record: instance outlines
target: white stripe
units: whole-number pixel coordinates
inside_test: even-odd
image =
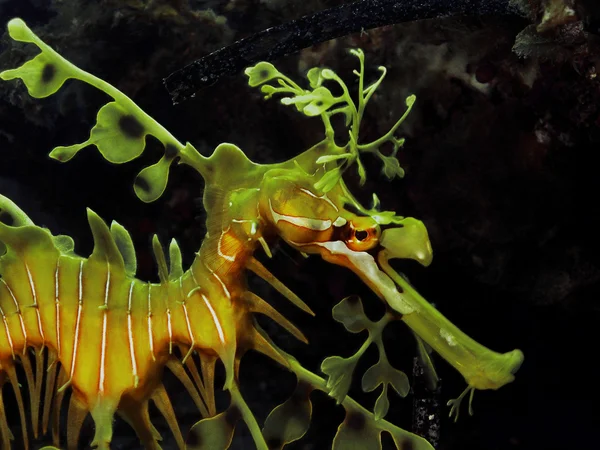
[[[323,194],[322,196],[318,196],[316,195],[312,192],[304,188],[300,188],[300,192],[301,191],[309,195],[314,198],[326,201],[328,203],[334,208],[336,212],[340,212],[337,206],[328,198],[327,194]]]
[[[127,313],[128,325],[128,336],[129,340],[130,354],[132,366],[132,374],[134,378],[134,387],[137,387],[138,381],[139,379],[137,369],[133,336],[132,320],[131,311],[132,293],[134,285],[134,281],[132,281],[130,285],[128,296],[128,309]]]
[[[169,339],[169,354],[172,354],[172,328],[171,317],[171,313],[169,308],[167,308],[166,312],[167,316],[167,320]]]
[[[278,213],[273,209],[270,198],[269,201],[269,205],[272,217],[276,225],[280,221],[287,222],[300,227],[316,231],[324,231],[330,228],[333,222],[329,219],[325,220],[304,217],[300,217],[284,215]]]
[[[99,375],[99,393],[104,395],[105,369],[106,338],[107,319],[108,309],[108,301],[110,289],[110,266],[107,260],[107,276],[105,290],[105,297],[103,313],[102,341],[101,348],[100,374]]]
[[[222,240],[224,235],[228,232],[229,228],[229,226],[219,237],[217,249],[219,256],[231,262],[235,262],[236,255],[232,255],[234,256],[224,254],[222,250]]]
[[[83,259],[80,263],[79,271],[78,284],[78,303],[76,324],[74,341],[73,346],[72,359],[70,373],[70,379],[67,383],[68,385],[73,377],[75,367],[77,354],[77,350],[79,337],[80,321],[82,308],[83,298],[82,276],[83,266]]]
[[[148,328],[149,342],[149,346],[151,354],[153,360],[156,361],[156,359],[154,353],[154,349],[152,329],[152,324],[151,301],[151,285],[152,284],[148,283],[148,313],[147,318]]]
[[[15,356],[13,344],[10,332],[5,314],[1,307],[0,308],[0,313],[2,316],[8,341],[10,346],[13,359],[15,359]]]
[[[23,318],[19,306],[18,302],[11,289],[7,283],[4,278],[0,278],[0,280],[6,287],[14,303],[16,308],[16,312],[19,317],[21,328],[24,338],[23,355],[25,354],[27,346],[27,333],[25,328]]]
[[[180,290],[180,295],[182,295],[182,307],[184,314],[186,322],[187,330],[191,340],[190,349],[187,354],[183,357],[182,364],[183,364],[191,354],[195,346],[195,339],[192,331],[187,309],[186,304],[186,297],[183,296],[182,278],[180,278],[179,282]],[[197,287],[194,289],[199,289],[198,284],[192,272],[191,271],[193,280]]]
[[[33,302],[32,308],[35,308],[36,312],[39,333],[42,340],[42,348],[45,344],[45,337],[42,325],[41,317],[37,300],[37,295],[34,282],[32,276],[31,272],[26,262],[25,266],[27,273],[32,294]]]
[[[222,287],[223,290],[225,295],[229,300],[231,299],[231,295],[229,291],[224,283],[218,275],[203,261],[203,263],[207,270],[215,277]],[[192,271],[192,276],[197,286],[199,286],[197,282],[193,273]]]
[[[223,330],[216,314],[216,313],[211,304],[205,295],[201,293],[202,294],[200,294],[206,305],[209,310],[215,325],[220,340],[223,345],[225,344],[225,339]]]
[[[57,260],[57,264],[55,274],[55,299],[56,321],[56,325],[57,347],[58,356],[60,359],[61,353],[61,349],[60,326],[60,311],[59,288],[59,275],[60,255]]]

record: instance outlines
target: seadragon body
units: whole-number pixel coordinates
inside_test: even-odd
[[[159,448],[159,436],[149,420],[148,403],[152,400],[167,421],[181,449],[185,444],[171,403],[161,380],[164,368],[171,370],[187,389],[204,418],[194,428],[198,448],[228,448],[236,419],[244,419],[259,450],[273,447],[274,421],[281,420],[285,405],[273,411],[262,431],[238,390],[238,371],[241,358],[247,350],[259,350],[295,373],[302,384],[327,392],[346,408],[348,419],[360,415],[363,426],[371,426],[370,443],[379,443],[382,430],[391,433],[399,449],[407,440],[417,449],[431,448],[424,440],[391,425],[382,418],[387,409],[370,414],[346,396],[344,362],[329,358],[322,365],[327,381],[305,370],[294,358],[277,348],[254,320],[253,314],[266,314],[300,340],[306,341],[301,331],[247,287],[245,274],[248,269],[267,281],[294,304],[310,314],[310,309],[252,256],[260,249],[270,255],[270,246],[279,238],[302,253],[320,255],[324,260],[352,269],[389,308],[382,321],[372,324],[362,318],[354,303],[336,307],[333,314],[351,331],[369,330],[369,344],[378,344],[381,365],[387,362],[380,337],[382,328],[391,320],[403,320],[422,339],[460,371],[470,387],[466,390],[496,389],[511,381],[523,358],[520,351],[496,354],[467,337],[424,300],[387,262],[393,258],[410,258],[428,266],[433,255],[425,227],[419,220],[363,207],[349,191],[342,178],[343,171],[355,164],[364,178],[359,152],[375,152],[384,162],[386,173],[401,174],[394,155],[403,142],[393,136],[406,113],[386,136],[369,144],[358,144],[358,127],[365,105],[383,77],[369,87],[363,86],[363,54],[354,50],[361,64],[358,106],[353,103],[342,81],[329,69],[312,69],[308,75],[312,90],[303,89],[266,62],[246,70],[250,86],[260,86],[264,95],[286,94],[282,102],[295,105],[305,115],[322,117],[325,127],[325,139],[292,160],[266,165],[253,163],[233,144],[220,144],[209,158],[199,154],[191,144],[182,144],[116,88],[69,63],[40,40],[19,18],[8,23],[12,39],[36,44],[42,52],[22,67],[0,73],[3,79],[21,78],[35,98],[51,95],[70,77],[98,87],[113,99],[98,112],[97,123],[85,143],[54,149],[50,156],[64,163],[85,147],[94,144],[109,162],[124,164],[143,153],[146,135],[155,136],[164,146],[165,154],[157,163],[141,171],[133,187],[143,202],[157,199],[165,189],[170,166],[175,161],[193,166],[205,180],[203,203],[207,214],[207,234],[190,268],[183,270],[179,246],[172,240],[166,256],[156,236],[153,243],[160,283],[149,283],[136,279],[135,251],[127,230],[113,221],[110,227],[90,209],[88,219],[94,240],[94,250],[87,259],[74,254],[72,240],[35,225],[11,200],[0,196],[0,239],[5,253],[0,257],[0,383],[11,383],[18,401],[25,448],[28,442],[27,422],[36,436],[47,431],[51,418],[54,445],[59,446],[59,418],[66,389],[72,389],[68,410],[67,448],[76,449],[80,427],[89,412],[96,426],[92,446],[108,450],[112,437],[113,417],[118,414],[130,423],[146,448]],[[225,388],[231,394],[231,407],[217,415],[214,394],[214,368],[218,360],[225,366]],[[343,112],[350,123],[350,141],[342,147],[335,144],[329,116]],[[30,417],[26,415],[15,366],[22,363],[29,389]],[[3,448],[10,448],[12,436],[0,396],[0,440]],[[357,440],[341,428],[334,445],[341,449]],[[282,428],[276,448],[301,437]],[[323,82],[337,82],[346,90],[343,97],[334,97]],[[383,156],[377,149],[384,142],[394,143],[393,157]],[[344,322],[343,307],[354,312],[349,322]],[[303,409],[297,406],[287,414],[294,418]],[[401,394],[397,375],[390,385]],[[415,98],[406,101],[409,110]]]

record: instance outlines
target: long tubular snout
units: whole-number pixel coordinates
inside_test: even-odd
[[[502,354],[493,351],[483,346],[468,336],[453,324],[411,287],[409,283],[389,266],[387,250],[382,250],[378,256],[378,262],[383,271],[398,285],[398,294],[402,299],[402,304],[410,304],[413,311],[402,316],[402,320],[419,336],[447,361],[462,374],[468,384],[475,389],[498,389],[514,380],[514,375],[522,364],[524,357],[522,352],[517,349]],[[399,301],[390,301],[385,299],[391,307]]]

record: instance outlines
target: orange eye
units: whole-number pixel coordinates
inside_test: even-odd
[[[371,249],[377,245],[379,241],[380,229],[378,225],[367,228],[355,228],[351,222],[350,225],[350,233],[348,239],[346,240],[346,244],[352,251],[366,251]]]

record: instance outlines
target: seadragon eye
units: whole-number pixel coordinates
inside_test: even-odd
[[[349,222],[349,234],[346,243],[349,248],[354,251],[366,251],[372,249],[379,243],[380,231],[379,225],[371,226],[367,228],[358,228],[353,224]]]

